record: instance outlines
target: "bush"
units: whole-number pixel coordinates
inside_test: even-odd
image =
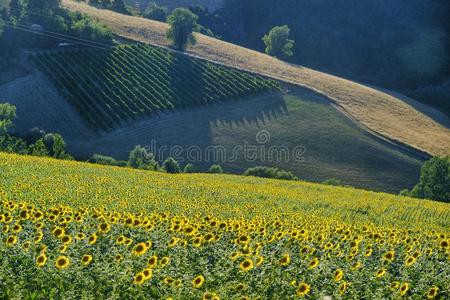
[[[16,107],[8,103],[0,103],[0,135],[3,135],[7,133],[9,128],[13,125],[12,121],[16,116]]]
[[[92,163],[106,165],[123,167],[127,166],[127,162],[123,161],[118,161],[112,157],[106,156],[99,154],[95,154],[87,161]]]
[[[146,9],[143,15],[145,18],[152,19],[157,21],[166,22],[168,13],[167,8],[159,6],[155,3],[151,2]]]
[[[167,173],[176,174],[181,172],[180,167],[178,163],[174,158],[170,157],[163,162],[163,168]]]
[[[170,27],[167,32],[167,38],[173,42],[175,48],[182,50],[186,49],[188,45],[193,45],[196,43],[196,39],[193,33],[198,27],[197,23],[198,17],[189,10],[184,8],[178,8],[173,10],[172,14],[168,17],[167,22],[169,23]]]
[[[49,156],[49,152],[44,142],[43,138],[39,138],[35,143],[30,145],[29,148],[29,152],[31,155],[38,156],[43,156],[41,157]]]
[[[260,166],[256,167],[250,168],[245,171],[243,175],[246,176],[252,176],[265,178],[269,178],[287,180],[298,180],[298,178],[292,173],[291,172],[282,170],[278,168],[268,167],[263,166]]]
[[[446,202],[450,202],[450,157],[441,158],[437,157],[433,157],[433,158],[425,162],[421,169],[420,179],[418,184],[415,186],[411,192],[412,197],[436,200]]]
[[[189,163],[184,167],[183,172],[186,173],[193,173],[195,172],[194,167],[194,165],[190,163]]]
[[[130,152],[129,156],[128,165],[129,166],[133,168],[149,170],[157,170],[158,168],[158,163],[157,163],[153,154],[148,152],[146,149],[139,145],[138,145]]]
[[[327,185],[338,186],[343,186],[341,181],[338,179],[330,178],[332,179],[328,179],[323,182],[323,184]]]
[[[218,174],[222,174],[223,172],[223,170],[221,166],[216,164],[214,165],[213,165],[209,168],[208,173]]]
[[[279,57],[289,57],[293,55],[293,51],[294,41],[289,39],[290,30],[288,26],[284,25],[285,26],[278,26],[273,28],[268,34],[264,36],[262,40],[263,40],[266,46],[265,53],[272,55]]]

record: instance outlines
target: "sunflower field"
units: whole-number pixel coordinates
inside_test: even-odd
[[[0,153],[0,299],[319,299],[327,295],[337,299],[450,299],[450,208],[448,204],[352,189],[301,182],[292,182],[226,175],[202,174],[168,174]]]

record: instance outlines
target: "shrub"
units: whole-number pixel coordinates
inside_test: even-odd
[[[450,157],[441,158],[439,157],[433,157],[433,158],[425,162],[421,169],[420,179],[418,184],[415,186],[411,192],[411,196],[419,198],[423,198],[446,202],[450,202]]]
[[[43,138],[39,138],[35,143],[30,145],[29,148],[29,152],[31,155],[38,156],[48,156],[49,154],[49,152],[44,142]]]
[[[168,13],[167,8],[159,6],[155,3],[151,2],[146,9],[143,15],[146,18],[164,22],[167,20],[167,15]]]
[[[328,179],[323,182],[323,184],[327,185],[338,186],[342,186],[342,184],[341,180],[332,178],[330,179]]]
[[[153,154],[149,152],[143,147],[141,145],[137,145],[130,153],[129,155],[128,166],[129,166],[133,168],[151,170],[156,170],[158,169],[158,165]]]
[[[288,26],[284,25],[285,26],[279,26],[272,28],[268,34],[263,37],[262,39],[266,46],[265,53],[272,55],[279,57],[289,57],[293,55],[293,51],[294,41],[289,39],[290,30]]]
[[[8,103],[0,103],[0,135],[3,135],[7,133],[9,128],[13,125],[12,121],[16,116],[16,107]]]
[[[221,166],[217,164],[213,165],[209,168],[208,173],[218,174],[222,174],[223,172],[223,170]]]
[[[269,178],[287,180],[297,180],[298,178],[292,173],[291,172],[282,170],[278,168],[268,167],[262,166],[258,166],[256,167],[250,168],[245,171],[243,175],[246,176],[252,176],[265,178]]]
[[[105,165],[118,166],[122,167],[127,166],[127,162],[119,160],[120,161],[118,161],[112,157],[99,154],[94,154],[88,161],[88,162]]]
[[[181,172],[180,167],[178,163],[174,158],[170,157],[163,162],[163,168],[167,173],[176,174]]]
[[[194,167],[194,165],[190,163],[189,163],[184,167],[183,172],[186,173],[193,173],[195,172]]]

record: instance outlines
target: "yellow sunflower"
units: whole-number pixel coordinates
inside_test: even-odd
[[[203,284],[205,280],[205,278],[201,275],[200,275],[196,277],[192,280],[193,287],[196,288],[200,288]]]

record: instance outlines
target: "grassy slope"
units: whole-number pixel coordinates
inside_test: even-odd
[[[71,161],[59,161],[51,159],[0,153],[0,190],[2,197],[13,196],[15,201],[36,201],[36,199],[47,199],[40,205],[68,205],[74,207],[97,205],[100,200],[109,209],[120,207],[121,211],[138,211],[142,208],[148,211],[177,211],[184,210],[187,215],[199,213],[210,213],[228,218],[250,217],[261,214],[266,215],[267,206],[272,207],[267,219],[279,214],[293,214],[297,213],[336,218],[352,222],[367,222],[372,224],[397,228],[407,228],[448,230],[450,223],[450,212],[448,204],[347,188],[333,187],[303,182],[293,182],[227,175],[191,174],[174,175],[114,167],[108,167]],[[190,207],[183,206],[179,199],[197,199]],[[123,201],[129,199],[133,205],[123,205]],[[223,209],[216,212],[215,207]],[[130,199],[141,199],[138,202]],[[87,202],[79,202],[83,198]]]
[[[160,153],[155,148],[181,146],[183,150],[180,156],[186,157],[186,149],[192,146],[198,146],[204,155],[193,163],[203,171],[218,160],[227,172],[242,173],[246,168],[258,165],[278,166],[284,169],[290,170],[304,180],[315,181],[322,181],[332,177],[341,179],[344,183],[370,189],[397,192],[404,188],[409,188],[416,183],[422,159],[401,150],[372,136],[334,109],[330,102],[308,91],[296,91],[288,95],[270,95],[243,101],[187,110],[150,119],[103,135],[86,142],[73,143],[69,140],[69,150],[87,156],[95,152],[101,153],[124,159],[128,158],[128,153],[136,144],[151,145],[155,141],[154,153]],[[271,146],[278,147],[285,146],[291,151],[297,146],[305,147],[306,151],[302,157],[303,161],[292,158],[270,161],[268,153]],[[258,146],[258,157],[254,160],[247,161],[242,150],[234,162],[231,157],[234,146],[244,146],[245,142],[250,146]],[[226,158],[213,158],[211,154],[207,158],[206,149],[211,146],[225,147]],[[256,142],[256,134],[261,130],[266,130],[271,135],[270,142],[262,146]],[[169,155],[167,150],[157,158],[163,159]],[[262,148],[266,153],[260,153]]]
[[[389,138],[411,146],[434,155],[450,155],[450,130],[434,121],[430,118],[399,99],[371,88],[350,81],[302,67],[288,64],[264,54],[198,34],[198,45],[190,49],[188,53],[207,59],[267,75],[289,82],[304,86],[319,92],[333,100],[346,112],[370,130]],[[167,46],[168,42],[165,36],[167,24],[130,16],[126,16],[105,10],[99,10],[82,3],[78,3],[71,0],[63,0],[63,5],[73,11],[81,11],[97,18],[108,25],[118,34],[128,38],[159,45]]]

